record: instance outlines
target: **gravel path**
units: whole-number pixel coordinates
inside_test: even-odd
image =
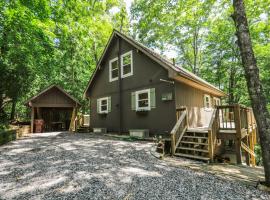
[[[62,133],[58,135],[54,133],[40,135],[39,133],[31,137],[16,141],[0,147],[0,199],[110,199],[148,199],[234,199],[270,199],[269,195],[252,187],[248,187],[242,184],[229,182],[212,175],[181,168],[169,167],[166,163],[155,158],[149,153],[151,143],[139,142],[127,142],[116,140],[106,137],[87,134],[72,134]]]

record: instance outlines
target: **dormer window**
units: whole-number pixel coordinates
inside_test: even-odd
[[[110,59],[109,66],[109,81],[111,82],[117,80],[118,80],[118,59],[117,57],[115,58],[111,60]]]
[[[133,64],[132,51],[130,51],[122,55],[121,56],[121,77],[123,78],[133,75]]]

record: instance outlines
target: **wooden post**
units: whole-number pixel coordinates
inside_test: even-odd
[[[250,154],[246,151],[245,153],[246,163],[249,167],[250,165]],[[247,135],[245,139],[245,143],[247,146],[248,148],[249,146],[249,138],[248,140],[249,135]]]
[[[31,133],[35,132],[34,131],[34,108],[36,107],[31,107]]]
[[[175,153],[175,134],[171,134],[171,145],[172,157]]]
[[[237,105],[234,105],[234,113],[235,121],[236,135],[235,144],[236,156],[237,164],[242,164],[242,160],[241,145],[241,123],[240,108],[239,104],[235,104]]]
[[[209,153],[210,161],[213,162],[213,145],[212,134],[212,130],[208,130],[208,149]]]

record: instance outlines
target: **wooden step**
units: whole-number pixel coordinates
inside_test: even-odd
[[[185,147],[178,147],[175,149],[186,150],[195,151],[208,153],[208,150],[202,149],[193,148]]]
[[[190,128],[186,130],[186,132],[191,133],[208,133],[208,130],[206,129],[198,129],[194,128]]]
[[[175,153],[174,155],[176,156],[190,158],[200,160],[206,161],[210,161],[210,158],[206,157],[193,155],[180,153]]]
[[[183,138],[188,138],[201,139],[208,139],[208,137],[192,136],[190,136],[184,135]]]
[[[208,147],[208,143],[201,143],[189,141],[183,141],[183,140],[179,143],[188,144],[201,145],[207,145]]]

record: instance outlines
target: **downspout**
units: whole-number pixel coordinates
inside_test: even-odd
[[[122,132],[122,101],[121,96],[122,98],[121,91],[121,84],[122,86],[121,81],[121,43],[119,35],[118,38],[118,86],[119,102],[119,134],[123,133]]]

